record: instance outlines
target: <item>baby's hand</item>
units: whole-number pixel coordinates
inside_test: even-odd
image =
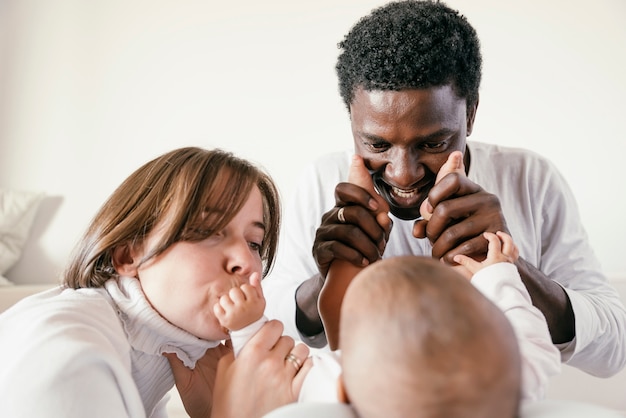
[[[264,312],[266,302],[263,295],[260,280],[260,276],[257,272],[250,276],[250,283],[245,283],[238,287],[233,288],[226,294],[221,296],[218,303],[214,305],[214,312],[221,325],[228,330],[239,330],[261,318]]]
[[[497,263],[504,262],[515,263],[519,256],[519,251],[517,247],[514,243],[511,236],[503,232],[499,231],[495,234],[490,232],[484,232],[483,235],[488,241],[488,251],[486,259],[481,262],[476,261],[468,256],[462,255],[458,255],[454,257],[454,261],[460,265],[452,267],[469,280],[473,275],[483,268]]]

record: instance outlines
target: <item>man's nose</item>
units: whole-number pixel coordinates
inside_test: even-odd
[[[423,176],[420,172],[420,165],[416,153],[406,150],[404,150],[395,152],[392,158],[385,167],[385,177],[391,181],[395,186],[410,188]]]

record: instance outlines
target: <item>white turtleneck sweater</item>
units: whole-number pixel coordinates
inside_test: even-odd
[[[208,348],[215,347],[219,342],[202,340],[171,324],[157,313],[148,303],[137,279],[122,277],[119,281],[109,280],[104,288],[79,290],[55,288],[24,299],[0,315],[0,357],[3,361],[0,371],[0,417],[62,417],[66,418],[77,417],[166,417],[166,395],[175,382],[168,362],[162,353],[174,352],[191,369]]]

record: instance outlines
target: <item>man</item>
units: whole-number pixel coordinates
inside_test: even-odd
[[[308,168],[285,215],[281,245],[274,270],[264,282],[268,316],[283,320],[287,332],[313,346],[325,346],[326,340],[317,309],[317,299],[332,260],[341,259],[363,266],[384,258],[406,254],[428,255],[454,265],[453,256],[462,253],[481,261],[488,249],[482,232],[504,231],[511,234],[521,253],[516,264],[534,303],[545,316],[553,342],[560,349],[562,361],[597,376],[610,376],[622,369],[626,361],[626,311],[616,292],[601,271],[579,217],[576,202],[565,180],[550,162],[532,152],[465,140],[471,134],[478,106],[482,59],[477,34],[464,17],[444,4],[427,1],[399,1],[382,6],[358,22],[340,44],[341,51],[337,64],[340,92],[349,112],[355,149],[326,156]],[[382,228],[376,220],[377,202],[366,190],[346,182],[352,152],[362,156],[376,186],[391,208],[392,228]],[[457,150],[463,152],[467,176],[451,173],[435,185],[436,175],[450,153]],[[433,214],[428,221],[420,218],[420,205]]]

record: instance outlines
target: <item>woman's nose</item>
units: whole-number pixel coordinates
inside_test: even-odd
[[[239,240],[231,243],[227,251],[227,269],[230,273],[234,273],[246,275],[251,273],[254,262],[254,257],[246,240],[240,241]]]

